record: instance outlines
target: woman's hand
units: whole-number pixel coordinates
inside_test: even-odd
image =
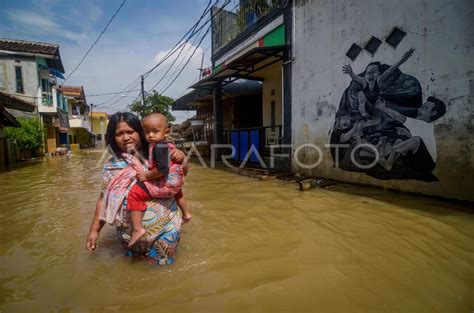
[[[186,156],[183,151],[180,150],[175,148],[172,148],[171,153],[170,151],[171,159],[172,161],[179,164],[183,164],[183,162]]]
[[[345,64],[342,68],[342,70],[343,74],[347,74],[351,76],[354,74],[352,68],[348,63],[346,66]]]
[[[89,234],[86,241],[86,247],[89,252],[92,252],[98,247],[97,240],[99,236],[99,233],[100,232],[91,230],[89,233]]]

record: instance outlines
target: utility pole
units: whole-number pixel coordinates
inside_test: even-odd
[[[92,129],[92,124],[93,126],[92,119],[92,113],[94,113],[94,105],[95,104],[91,103],[91,119],[90,117],[91,125],[91,132],[93,132]]]
[[[141,76],[141,85],[142,101],[142,105],[144,108],[145,104],[145,98],[144,83],[144,78],[142,74]]]
[[[93,103],[89,104],[91,105],[90,118],[90,132],[93,133],[93,109],[94,105]],[[93,142],[94,147],[96,147],[96,139],[98,138],[94,137]]]
[[[91,132],[93,132],[93,109],[94,105],[93,103],[89,104],[91,105],[90,118]]]
[[[203,69],[204,53],[202,55],[201,64],[199,69],[200,73],[199,75],[199,79],[200,81],[203,75],[203,70],[205,69]]]

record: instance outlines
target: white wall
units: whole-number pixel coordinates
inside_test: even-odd
[[[0,80],[4,83],[0,85],[0,90],[12,94],[30,103],[36,104],[38,87],[38,80],[37,67],[35,58],[31,57],[0,55]],[[21,66],[22,70],[24,94],[16,93],[16,83],[15,66]],[[26,116],[26,117],[37,116],[36,110],[32,113],[13,110],[8,111],[17,117]],[[16,62],[17,59],[20,62]]]
[[[310,170],[304,169],[293,161],[293,170],[345,181],[376,185],[413,192],[474,201],[474,155],[471,150],[474,146],[473,134],[474,124],[472,97],[474,90],[474,56],[473,52],[474,40],[474,2],[470,0],[437,0],[361,1],[347,0],[307,1],[295,0],[295,36],[293,40],[295,57],[292,67],[292,138],[294,149],[304,143],[312,143],[322,148],[324,154],[320,166]],[[440,181],[426,182],[414,179],[398,179],[380,180],[367,175],[335,168],[329,149],[323,148],[329,141],[341,97],[351,81],[350,77],[342,73],[341,69],[344,64],[351,64],[357,74],[363,72],[368,63],[378,61],[392,65],[412,46],[416,49],[413,57],[400,67],[401,71],[418,79],[422,88],[423,102],[430,96],[435,96],[446,103],[446,114],[434,123],[434,133],[437,149],[437,163],[433,173]],[[374,56],[363,50],[353,63],[345,54],[353,43],[363,46],[373,35],[383,41]],[[393,48],[384,41],[395,25],[408,33],[397,48]],[[315,149],[300,153],[300,159],[309,164],[318,159]]]
[[[31,98],[37,96],[38,80],[38,75],[36,61],[34,57],[10,56],[0,55],[0,71],[4,74],[0,76],[3,80],[4,91],[10,93],[16,93],[16,83],[15,66],[21,66],[22,70],[24,93],[22,94],[17,94],[17,96],[21,97],[33,103],[35,102],[35,98]]]
[[[282,69],[281,64],[278,63],[267,70],[261,75],[264,79],[262,94],[263,92],[263,126],[271,126],[271,102],[275,100],[275,125],[282,125]],[[272,90],[274,91],[274,95],[271,94]]]

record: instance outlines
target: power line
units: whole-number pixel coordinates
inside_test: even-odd
[[[183,46],[188,41],[185,41],[181,43],[186,37],[189,33],[193,32],[196,27],[197,27],[208,12],[210,8],[211,8],[219,2],[219,0],[216,0],[213,6],[211,7],[210,7],[212,0],[210,0],[207,5],[205,9],[198,20],[185,34],[170,50],[157,64],[148,71],[143,74],[144,78],[145,78],[160,65],[165,61],[173,54],[177,51],[176,50]],[[188,40],[192,37],[190,36],[188,39]],[[180,46],[177,48],[178,44]]]
[[[140,77],[137,77],[123,89],[122,90],[120,93],[122,93],[126,91],[134,89],[138,86]],[[116,95],[99,104],[96,106],[100,106],[105,104],[114,100],[118,97],[120,98],[121,97]]]
[[[114,92],[98,94],[94,94],[86,95],[86,97],[92,97],[101,96],[110,95],[121,94],[128,93],[136,91],[138,91],[141,89],[132,89],[134,90],[122,91]]]
[[[64,81],[63,84],[69,79],[83,62],[93,48],[97,43],[101,37],[105,32],[115,17],[123,6],[127,0],[123,0],[123,1],[119,7],[109,21],[103,30],[88,50],[84,56],[81,60],[76,66],[73,70],[67,77]]]
[[[210,5],[213,0],[210,0],[197,22],[193,24],[193,25],[186,33],[166,54],[155,66],[143,74],[144,78],[148,77],[157,67],[165,62],[169,58],[174,54],[181,48],[180,52],[166,72],[156,85],[154,85],[152,89],[158,85],[162,80],[168,76],[167,74],[171,68],[176,62],[184,49],[185,45],[189,42],[189,40],[197,34],[200,34],[202,30],[208,23],[212,21],[212,18],[225,8],[232,0],[226,0],[222,7],[216,12],[202,25],[197,29],[196,29],[205,16],[210,10]],[[209,26],[204,36],[202,36],[198,44],[195,48],[193,52],[179,72],[174,78],[167,86],[161,94],[169,88],[177,79],[181,74],[185,68],[194,57],[194,55],[204,39],[210,31],[211,26]],[[113,105],[119,102],[121,98],[110,104],[104,105],[105,104],[117,98],[116,96],[96,106],[102,105],[104,107],[108,107]],[[132,103],[138,99],[141,95],[140,92]],[[216,0],[211,8],[215,6],[220,0]],[[185,54],[186,56],[191,49],[192,45]],[[176,73],[177,69],[170,75],[172,76]],[[183,42],[183,38],[184,40],[189,33],[187,40]],[[184,57],[178,66],[184,61]],[[139,76],[136,80],[140,80]],[[139,81],[135,84],[138,85]],[[132,82],[130,85],[134,84]]]
[[[174,83],[181,74],[186,66],[188,65],[191,59],[194,55],[197,50],[205,37],[206,37],[209,32],[211,28],[211,26],[209,26],[206,32],[198,44],[195,48],[193,52],[179,72],[176,76],[170,83],[161,93],[162,94],[168,90],[170,86]]]
[[[184,66],[181,69],[178,74],[164,90],[159,94],[163,94],[176,80],[190,61],[204,39],[209,32],[210,28],[211,29],[212,23],[208,28],[204,36],[202,37],[201,38],[199,43],[194,50],[192,54],[188,59]],[[231,0],[227,0],[218,11],[213,14],[211,14],[211,16],[198,30],[194,32],[194,34],[199,33],[200,33],[203,28],[218,14],[231,2]],[[152,89],[156,87],[164,78],[164,75],[152,88]],[[175,58],[172,65],[176,62],[177,58]],[[213,6],[214,7],[217,3],[219,1],[216,1]],[[172,76],[176,72],[177,68],[173,73]],[[188,39],[188,40],[191,39],[191,35]],[[181,64],[184,59],[183,57],[183,60],[179,63]],[[188,42],[187,40],[184,44]],[[171,67],[170,67],[167,72],[168,72]]]
[[[183,51],[186,46],[186,42],[187,44],[191,38],[190,36],[182,47],[180,51],[168,68],[167,70],[159,80],[156,84],[151,87],[150,90],[152,90],[160,84],[165,78],[169,72],[181,55]],[[187,50],[182,59],[178,65],[178,68],[186,57],[188,53],[192,48],[192,47],[195,42],[195,40],[193,40],[190,47]],[[198,35],[194,38],[198,38],[199,34],[201,33],[202,29],[197,33],[194,34]],[[176,69],[175,71],[170,75],[174,75],[176,73]]]
[[[179,95],[176,99],[177,99],[184,95],[189,88],[190,87],[186,87]],[[209,46],[204,49],[203,52],[203,53],[207,51],[211,46],[210,44]],[[193,84],[200,80],[201,79],[196,79],[198,80],[195,80],[194,79]],[[197,57],[196,55],[195,57]]]
[[[209,10],[210,5],[212,1],[213,0],[209,0],[209,1],[206,7],[197,22],[193,24],[189,30],[186,33],[166,54],[154,67],[149,70],[144,74],[143,74],[145,78],[149,76],[157,67],[165,61],[178,50],[181,46],[185,45],[186,41],[180,44],[186,36],[196,28],[207,13]],[[118,96],[115,96],[97,105],[103,105],[111,101],[115,100]],[[135,81],[140,80],[140,76],[139,76],[133,81],[128,86],[131,86]],[[216,0],[214,4],[215,5],[219,0]],[[117,103],[119,101],[115,101],[113,104]],[[139,94],[135,100],[134,101],[141,95]],[[138,82],[136,85],[140,84]],[[120,92],[118,93],[124,93],[122,92],[124,91]]]

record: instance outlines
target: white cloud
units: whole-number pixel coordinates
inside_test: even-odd
[[[140,75],[144,73],[160,60],[170,49],[160,51],[153,56],[149,62],[142,62],[146,59],[145,55],[150,52],[128,46],[114,47],[103,47],[94,52],[91,56],[71,78],[67,83],[73,85],[84,85],[86,95],[96,94],[122,90],[132,81]],[[198,80],[199,74],[198,69],[200,65],[203,52],[203,49],[199,47],[189,63],[180,76],[164,94],[171,97],[176,98],[188,92],[187,88]],[[126,93],[126,98],[120,95],[91,97],[87,98],[88,103],[99,104],[108,101],[105,105],[99,106],[96,110],[112,113],[122,110],[126,110],[128,105],[140,94],[136,91],[131,93]],[[187,42],[185,48],[166,78],[154,89],[160,93],[171,81],[179,71],[196,47]],[[175,58],[176,54],[156,69],[145,81],[145,89],[149,90],[158,82]],[[67,63],[73,64],[73,60],[79,58],[78,47],[69,45],[62,47],[61,55],[68,55]],[[195,114],[194,111],[187,112],[183,111],[173,112],[179,123]],[[139,89],[140,85],[138,80],[132,89]],[[66,67],[71,69],[72,65]]]
[[[33,12],[24,11],[20,10],[12,10],[7,11],[7,15],[9,19],[23,27],[25,31],[31,33],[35,34],[48,35],[53,35],[58,37],[62,37],[74,41],[79,42],[83,40],[87,39],[87,35],[83,33],[78,33],[66,30],[60,25],[53,21],[45,17]]]
[[[177,51],[173,55],[168,58],[160,67],[172,65],[171,64],[180,53],[178,60],[175,63],[185,62],[192,54],[195,49],[196,50],[193,56],[193,60],[194,58],[202,56],[203,52],[203,48],[194,46],[190,43],[185,41],[184,45],[178,49],[174,49]],[[167,50],[158,52],[155,56],[153,64],[156,64],[162,60],[166,55],[173,50],[169,49]],[[181,49],[182,51],[180,55]]]
[[[180,48],[158,67],[149,77],[150,83],[146,85],[149,89],[160,80],[166,72],[170,66],[172,66],[168,73],[160,84],[155,88],[158,92],[162,91],[170,84],[186,63],[190,57],[191,58],[181,74],[165,93],[173,97],[178,97],[183,94],[183,91],[193,83],[198,80],[199,74],[198,70],[201,65],[201,60],[204,52],[203,48],[194,46],[187,41],[182,48]],[[167,50],[158,52],[155,56],[153,64],[158,64],[172,49]]]
[[[186,15],[192,12],[177,12],[170,14],[165,10],[156,10],[156,2],[151,0],[143,7],[136,8],[136,12],[124,7],[81,66],[65,84],[70,85],[84,85],[86,95],[120,91],[136,78],[147,71],[162,58],[195,20],[198,12],[194,12],[192,16]],[[42,0],[33,4],[31,10],[11,8],[0,13],[6,23],[0,23],[0,30],[9,30],[12,38],[43,41],[60,44],[60,51],[67,77],[101,31],[114,9],[102,3],[89,0],[79,6],[59,0]],[[164,94],[171,97],[176,98],[188,92],[187,88],[198,80],[202,54],[206,54],[205,66],[209,66],[210,51],[206,52],[200,46],[180,76]],[[195,49],[195,45],[190,42],[185,45],[181,55],[166,77],[155,89],[160,92],[168,85]],[[110,113],[126,110],[128,105],[139,95],[138,91],[116,97],[106,103],[110,105],[93,109]],[[145,89],[149,90],[162,76],[175,57],[172,57],[153,72],[145,81]],[[87,102],[97,104],[109,100],[114,96],[87,97]],[[193,112],[178,111],[173,113],[179,122],[191,116]],[[207,0],[199,2],[198,11],[205,7]],[[207,48],[210,40],[206,39],[202,45]],[[138,83],[133,89],[140,88]],[[186,3],[181,6],[191,6]],[[49,1],[48,5],[43,1]]]

